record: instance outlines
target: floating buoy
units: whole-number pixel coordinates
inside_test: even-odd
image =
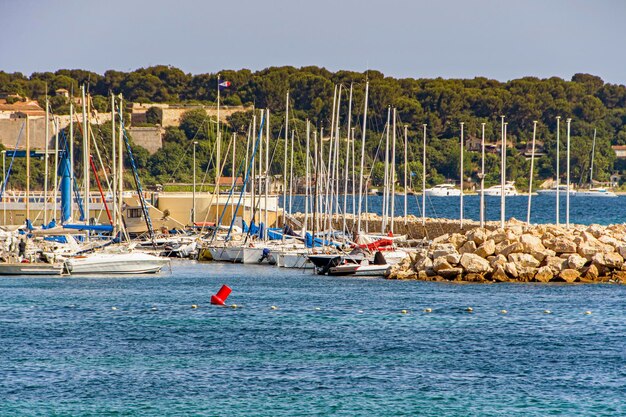
[[[155,306],[154,306],[150,309],[153,311],[157,311],[159,309]]]
[[[591,315],[592,313],[592,312],[588,310],[587,312],[586,310],[584,314],[587,315]]]
[[[358,310],[357,313],[361,314],[362,312],[363,314],[363,310]]]
[[[113,310],[117,310],[117,307],[114,306],[110,309]]]
[[[407,314],[408,312],[408,310],[401,310],[401,314]]]
[[[432,309],[430,308],[425,308],[423,311],[426,313],[431,313],[432,311]]]
[[[199,307],[195,304],[192,304],[191,307],[192,309],[196,309]]]
[[[272,310],[276,310],[279,308],[273,305],[269,308]]]
[[[508,311],[503,309],[503,310],[500,311],[501,314],[507,314],[508,312]]]
[[[318,307],[315,308],[316,311],[320,311],[321,309]]]
[[[473,308],[472,307],[468,307],[467,306],[466,311],[470,313],[473,312]]]
[[[231,308],[236,309],[238,308],[238,305],[237,304],[233,304],[232,303]]]
[[[224,306],[226,300],[232,291],[231,288],[226,285],[223,285],[217,293],[217,294],[211,296],[210,303],[214,305],[219,305]]]
[[[544,310],[544,314],[551,314],[552,313],[551,310]]]

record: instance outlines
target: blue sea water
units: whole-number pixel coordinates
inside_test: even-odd
[[[473,416],[626,416],[626,287],[614,285],[452,284],[374,279],[325,277],[266,266],[245,266],[188,262],[174,262],[172,271],[149,277],[4,278],[0,280],[0,416]],[[209,306],[209,298],[224,283],[234,289],[227,303],[240,305],[237,309]]]
[[[580,224],[600,224],[605,225],[626,222],[626,196],[620,196],[613,198],[570,196],[570,222]],[[426,217],[458,219],[460,212],[460,197],[431,197],[426,199]],[[531,223],[556,223],[556,196],[540,195],[532,195],[531,206]],[[506,196],[505,219],[513,217],[519,220],[525,221],[527,217],[528,196]],[[464,218],[478,221],[480,217],[480,197],[476,195],[465,195],[464,200]],[[487,221],[500,221],[500,197],[493,197],[485,196],[486,216]],[[408,213],[420,217],[422,213],[422,195],[414,195],[407,198]],[[367,204],[368,212],[381,214],[382,206],[382,196],[367,196]],[[292,212],[305,212],[304,196],[294,196],[292,204]],[[560,195],[559,214],[560,223],[565,224],[566,220],[566,202],[565,195]],[[395,203],[395,210],[396,216],[404,216],[404,196],[396,196]],[[346,202],[347,212],[352,214],[352,197],[350,194]],[[365,212],[366,205],[365,196],[361,206]],[[343,210],[343,201],[341,196],[339,208]],[[358,207],[358,196],[356,196],[356,207]]]

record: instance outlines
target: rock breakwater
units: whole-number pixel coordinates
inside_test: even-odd
[[[591,226],[573,225],[569,228],[553,225],[531,225],[512,219],[504,229],[473,228],[463,232],[442,234],[433,240],[429,248],[416,251],[391,269],[388,279],[412,279],[442,281],[499,282],[607,282],[626,283],[626,225]]]

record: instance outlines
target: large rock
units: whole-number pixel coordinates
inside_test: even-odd
[[[547,266],[548,266],[555,275],[559,273],[562,270],[568,267],[567,264],[567,260],[564,259],[559,257],[553,256],[549,256],[542,262]]]
[[[433,261],[428,257],[422,257],[422,258],[415,261],[413,265],[413,269],[416,271],[428,270],[433,268]]]
[[[617,252],[624,258],[626,258],[626,244],[621,243],[620,246],[617,247]]]
[[[471,273],[486,273],[491,271],[491,267],[488,261],[481,257],[477,255],[470,253],[465,253],[461,256],[460,263],[466,272]]]
[[[433,261],[433,267],[432,265],[433,270],[437,272],[439,274],[441,270],[445,270],[453,268],[452,267],[447,261],[444,255],[439,257],[436,257]]]
[[[416,272],[415,272],[411,270],[398,270],[396,271],[392,271],[389,277],[389,279],[396,279],[400,280],[415,279],[418,277]]]
[[[450,236],[449,241],[450,244],[454,245],[454,246],[457,250],[466,242],[466,238],[462,235],[457,233],[455,233]]]
[[[594,281],[598,279],[599,275],[599,271],[596,265],[592,264],[584,271],[583,277],[587,280]]]
[[[489,240],[484,241],[475,251],[474,253],[479,256],[486,258],[489,256],[493,255],[495,252],[495,242],[491,239],[487,239]]]
[[[512,253],[518,253],[523,251],[523,247],[521,243],[519,242],[513,242],[513,243],[509,245],[502,249],[499,253],[500,254],[507,257]]]
[[[518,278],[519,275],[516,264],[512,262],[507,262],[504,266],[504,270],[507,274],[509,276],[513,278]]]
[[[503,229],[496,229],[488,236],[497,244],[507,239],[507,234],[505,230]]]
[[[454,268],[450,267],[451,268],[443,269],[437,271],[438,274],[443,277],[449,280],[455,279],[460,276],[462,275],[463,269],[459,267]]]
[[[548,239],[543,241],[544,246],[549,249],[553,250],[557,253],[575,253],[577,250],[576,244],[571,240],[560,236],[553,239]]]
[[[440,244],[434,245],[432,247],[432,258],[434,259],[439,257],[443,257],[449,254],[458,254],[458,252],[455,246],[451,244],[448,243],[444,244],[438,243]]]
[[[459,249],[459,253],[462,254],[471,253],[473,254],[476,249],[476,245],[474,241],[472,240],[467,240]]]
[[[479,228],[475,228],[466,234],[467,239],[472,241],[478,246],[482,244],[486,241],[487,237],[487,233],[485,229]]]
[[[461,256],[460,254],[456,253],[452,253],[445,255],[445,258],[449,264],[454,265],[458,264],[460,260]]]
[[[537,270],[536,268],[532,267],[517,266],[518,274],[518,280],[522,282],[530,282],[533,280]]]
[[[587,259],[577,254],[572,254],[568,257],[567,262],[567,264],[568,268],[572,269],[579,270],[584,267],[587,262],[588,262]]]
[[[604,253],[604,263],[607,268],[611,270],[613,270],[620,269],[624,263],[624,258],[619,254],[614,252]]]
[[[535,281],[548,283],[546,282],[549,282],[554,276],[554,275],[550,267],[546,266],[541,266],[537,271],[534,277]]]
[[[534,252],[544,252],[545,248],[540,238],[536,236],[528,234],[521,235],[519,240],[523,247],[523,252],[532,254]]]
[[[512,253],[507,256],[509,262],[515,263],[517,267],[532,268],[536,268],[540,266],[540,262],[531,255],[526,253]]]
[[[497,265],[498,266],[504,266],[507,262],[508,261],[506,257],[502,255],[497,255],[495,256],[489,256],[487,260],[490,262],[491,267],[495,269]]]
[[[558,275],[553,281],[560,281],[565,282],[572,283],[579,279],[580,275],[581,275],[580,272],[573,269],[568,268],[561,271]]]
[[[605,245],[600,242],[596,240],[597,241],[584,241],[578,246],[577,251],[578,254],[590,260],[597,254],[605,252]]]
[[[505,271],[503,266],[499,265],[494,269],[494,271],[491,276],[492,280],[493,280],[497,282],[506,282],[510,281],[510,280]]]

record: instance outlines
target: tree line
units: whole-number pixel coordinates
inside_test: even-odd
[[[366,154],[366,163],[374,184],[381,184],[383,176],[381,142],[389,106],[397,109],[399,139],[405,124],[409,129],[408,169],[415,174],[414,181],[421,184],[422,124],[427,123],[427,180],[430,185],[449,179],[458,179],[460,162],[460,123],[464,122],[465,137],[481,137],[481,123],[486,123],[486,139],[493,144],[500,139],[500,115],[506,116],[508,139],[514,146],[507,151],[507,176],[523,188],[529,179],[529,162],[522,154],[532,138],[533,121],[538,121],[537,140],[543,144],[544,155],[536,160],[536,179],[540,180],[556,176],[556,117],[561,116],[560,148],[561,166],[565,167],[565,120],[572,117],[571,134],[572,178],[581,183],[588,182],[593,132],[597,132],[593,178],[606,182],[612,172],[625,169],[623,161],[616,161],[611,145],[626,145],[626,86],[606,83],[596,75],[576,74],[570,79],[526,77],[505,82],[479,77],[468,79],[393,78],[372,70],[365,72],[340,71],[334,72],[314,66],[298,68],[287,66],[269,68],[255,72],[245,69],[220,71],[219,78],[230,82],[230,87],[220,91],[221,105],[244,105],[270,109],[273,144],[272,173],[282,174],[285,98],[289,90],[290,126],[296,137],[294,171],[296,175],[304,176],[305,154],[305,120],[310,120],[317,131],[329,132],[333,109],[333,97],[336,86],[341,85],[340,118],[342,139],[347,135],[348,91],[352,85],[352,122],[356,140],[360,142],[366,80],[369,84]],[[0,72],[0,93],[28,96],[42,102],[47,94],[56,113],[67,112],[68,101],[54,93],[59,87],[78,93],[80,84],[86,84],[98,111],[109,111],[108,93],[122,94],[128,101],[147,103],[177,103],[215,105],[217,98],[218,73],[192,75],[170,66],[158,65],[129,72],[107,71],[102,75],[84,70],[63,70],[30,74]],[[152,156],[138,149],[136,153],[146,183],[189,182],[192,170],[191,143],[197,141],[197,165],[211,179],[215,172],[215,122],[211,123],[202,112],[192,110],[182,119],[181,126],[167,129],[162,149]],[[248,113],[235,113],[222,128],[224,149],[233,133],[237,134],[238,163],[245,155],[246,134],[252,115]],[[480,163],[479,152],[466,152],[464,157],[465,177],[476,181]],[[499,176],[499,155],[489,154],[486,161],[487,183],[497,183]],[[399,170],[403,171],[403,145],[400,139],[395,159]],[[158,113],[152,112],[148,121],[158,123]],[[227,164],[224,175],[233,174]]]

